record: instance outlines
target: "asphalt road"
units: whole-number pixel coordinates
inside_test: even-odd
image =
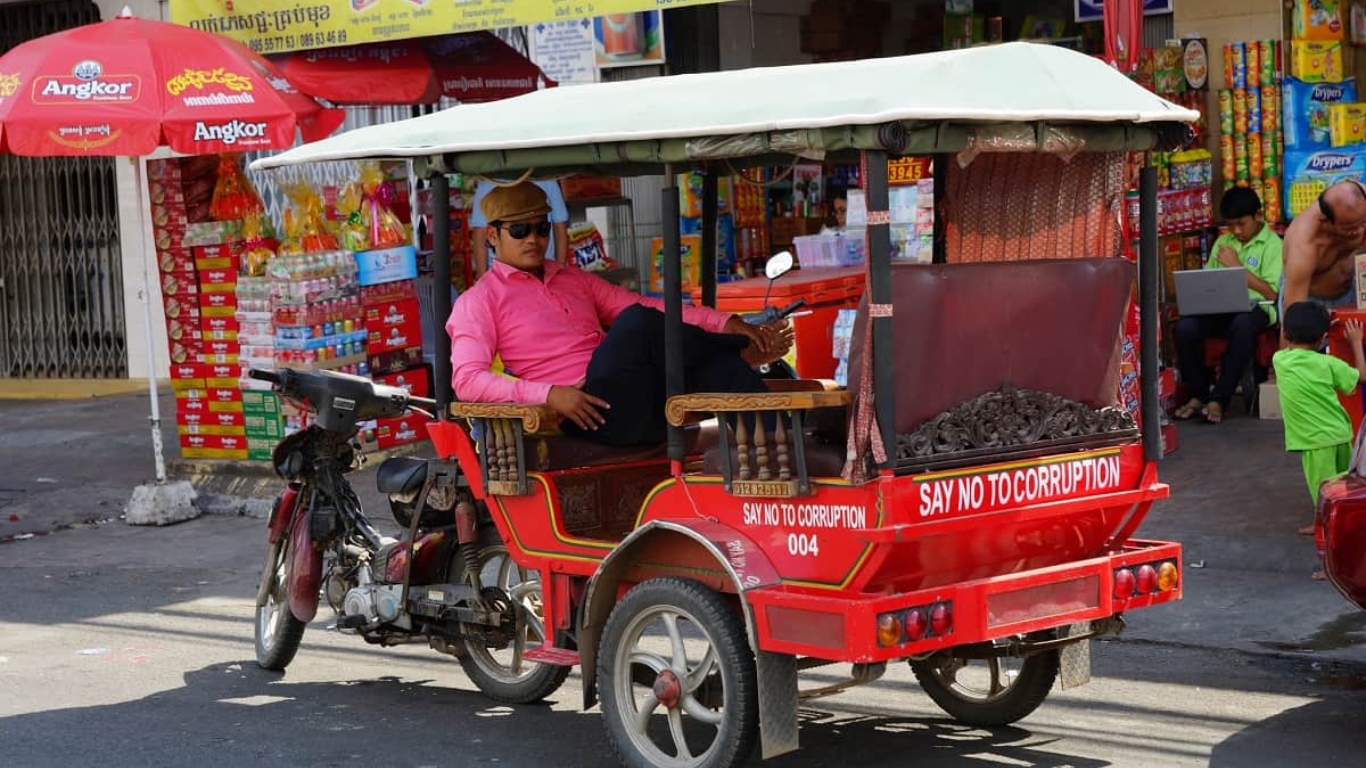
[[[298,657],[285,676],[258,670],[252,659],[252,594],[263,550],[261,520],[207,517],[165,529],[130,528],[120,523],[83,527],[0,545],[0,766],[19,768],[182,766],[442,766],[582,767],[613,766],[598,711],[580,712],[577,675],[546,705],[509,708],[480,697],[452,659],[421,648],[379,649],[311,624]],[[1032,768],[1211,766],[1219,768],[1324,768],[1366,764],[1366,666],[1129,640],[1096,643],[1092,684],[1054,693],[1039,711],[1016,727],[988,731],[959,726],[941,715],[901,666],[874,685],[815,702],[803,709],[802,751],[767,763],[775,768],[823,766],[1020,766]]]

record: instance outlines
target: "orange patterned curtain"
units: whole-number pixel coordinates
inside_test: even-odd
[[[1125,157],[1122,153],[1080,153],[1066,161],[1055,155],[1036,152],[981,153],[965,168],[951,166],[941,212],[945,222],[946,254],[948,263],[995,262],[1039,259],[1113,257],[1122,254]]]

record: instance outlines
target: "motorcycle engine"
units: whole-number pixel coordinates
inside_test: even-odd
[[[398,619],[402,611],[401,585],[364,584],[350,590],[346,595],[344,601],[344,613],[349,616],[362,615],[366,617],[368,626],[372,627],[384,623],[392,622]]]

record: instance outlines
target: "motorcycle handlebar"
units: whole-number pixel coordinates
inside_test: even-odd
[[[251,368],[248,374],[250,378],[265,381],[274,384],[279,384],[283,378],[276,372]]]

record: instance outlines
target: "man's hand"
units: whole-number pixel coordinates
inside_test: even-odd
[[[1345,324],[1345,334],[1348,341],[1357,349],[1361,348],[1363,341],[1363,324],[1358,320],[1348,320]]]
[[[775,359],[782,356],[792,344],[793,331],[788,323],[784,321],[769,325],[758,326],[748,323],[736,316],[732,316],[722,329],[723,333],[746,336],[751,342],[746,351],[747,355],[765,359]]]
[[[1243,267],[1235,250],[1228,246],[1221,246],[1218,252],[1218,262],[1221,266],[1229,268]]]
[[[586,431],[593,431],[606,422],[601,410],[610,409],[610,405],[605,401],[573,387],[553,386],[548,394],[547,403],[558,413]]]

